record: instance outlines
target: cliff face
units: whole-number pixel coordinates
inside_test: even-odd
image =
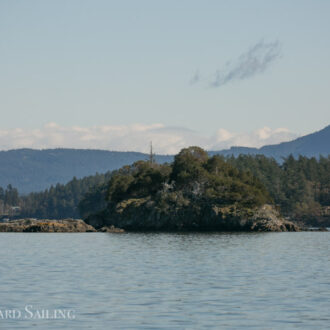
[[[205,203],[204,205],[189,205],[179,208],[175,207],[165,210],[158,207],[156,203],[147,198],[127,200],[112,206],[100,213],[88,217],[85,221],[96,228],[100,228],[104,226],[113,226],[127,230],[138,231],[217,231],[248,231],[261,232],[272,231],[276,232],[289,231],[298,231],[301,229],[297,225],[281,218],[276,210],[272,206],[268,205],[253,209],[239,209],[234,206],[222,207]]]

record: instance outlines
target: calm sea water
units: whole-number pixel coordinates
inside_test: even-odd
[[[149,329],[257,328],[266,329],[309,328],[324,329],[330,326],[330,232],[305,232],[299,233],[219,234],[125,234],[86,233],[80,234],[0,233],[0,311],[0,329],[28,329],[33,328],[50,329]],[[51,312],[59,310],[72,310],[71,319],[61,313],[57,319],[51,319],[52,315],[42,318],[42,309]],[[22,316],[14,318],[5,317],[6,310],[19,310]],[[30,313],[25,311],[27,305]]]

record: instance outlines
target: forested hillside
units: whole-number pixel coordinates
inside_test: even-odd
[[[35,193],[31,193],[27,195],[19,196],[17,190],[10,185],[5,190],[0,187],[0,216],[4,217],[19,218],[25,217],[38,218],[58,219],[69,218],[79,218],[80,214],[78,208],[79,203],[87,193],[91,194],[95,197],[97,192],[104,184],[108,182],[111,176],[111,171],[104,174],[98,174],[80,179],[74,178],[66,184],[58,184],[47,189],[42,192]],[[104,207],[104,198],[102,195],[95,204],[98,207]]]
[[[320,159],[303,157],[301,155],[297,160],[291,155],[280,165],[273,159],[261,155],[257,156],[242,155],[236,158],[234,157],[227,158],[227,161],[239,169],[249,171],[263,183],[276,204],[280,207],[282,213],[293,218],[304,220],[325,216],[330,216],[330,157],[320,157]]]

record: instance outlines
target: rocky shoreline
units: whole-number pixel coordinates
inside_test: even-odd
[[[97,230],[92,226],[87,224],[82,220],[78,219],[51,220],[45,219],[40,220],[34,219],[17,219],[19,220],[14,220],[4,223],[0,223],[0,232],[30,232],[53,233],[59,232],[63,233],[67,232],[70,233],[97,232],[122,233],[125,232],[121,229],[116,228],[112,226],[105,226]]]
[[[4,223],[0,223],[0,232],[96,232],[95,228],[87,224],[82,220],[67,219],[63,220],[52,220],[44,219],[40,220],[34,219],[17,219],[19,220],[14,220]]]
[[[246,221],[233,222],[230,226],[225,221],[222,228],[203,228],[202,230],[190,228],[189,230],[173,230],[173,228],[164,228],[156,230],[152,228],[142,228],[134,227],[120,228],[109,223],[103,223],[100,225],[100,219],[93,219],[97,222],[88,225],[84,220],[78,219],[50,220],[46,219],[39,220],[35,219],[22,219],[14,220],[4,223],[0,223],[0,232],[27,232],[50,233],[76,233],[91,232],[114,233],[124,233],[127,231],[146,231],[169,232],[179,232],[188,231],[201,232],[205,231],[248,232],[288,232],[311,231],[327,231],[327,228],[308,228],[277,216],[276,212],[270,208],[262,208],[251,218]],[[90,217],[87,221],[93,222]]]
[[[153,204],[149,201],[131,200],[112,209],[108,209],[100,213],[90,216],[84,221],[95,228],[99,229],[105,226],[112,226],[123,229],[127,231],[140,231],[179,232],[188,231],[203,232],[207,231],[242,232],[294,232],[307,230],[303,227],[293,222],[285,219],[278,213],[272,205],[265,205],[249,212],[231,207],[224,207],[222,208],[214,206],[205,210],[203,214],[196,217],[193,211],[188,209],[183,212],[161,212],[155,208]]]

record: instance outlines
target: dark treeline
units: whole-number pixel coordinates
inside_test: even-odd
[[[17,189],[12,187],[13,186],[9,184],[5,190],[1,186],[0,189],[0,215],[14,216],[17,211],[17,208],[20,203],[19,193],[18,193]]]
[[[110,179],[111,173],[108,172],[104,174],[98,174],[80,179],[73,178],[71,181],[64,185],[58,184],[43,192],[35,193],[31,193],[22,198],[22,207],[21,216],[26,217],[57,219],[66,218],[79,218],[80,215],[78,207],[79,203],[87,193],[94,193],[104,184]]]
[[[285,159],[280,166],[274,159],[259,155],[255,156],[241,155],[237,158],[231,157],[226,160],[239,169],[249,171],[263,183],[273,199],[278,206],[283,214],[299,220],[303,220],[307,218],[329,215],[330,197],[330,155],[326,158],[321,156],[320,159],[313,158],[309,158],[301,156],[297,159],[291,156]]]
[[[93,176],[89,176],[82,179],[78,179],[74,178],[66,184],[58,184],[49,188],[42,192],[31,193],[27,195],[19,197],[16,189],[11,187],[3,193],[3,189],[0,188],[0,204],[1,202],[1,196],[4,196],[3,203],[7,207],[0,209],[2,216],[7,216],[39,218],[57,219],[70,218],[79,218],[80,214],[78,208],[79,201],[88,193],[93,195],[104,184],[110,179],[111,173],[108,172],[104,174],[97,174]]]
[[[320,159],[303,157],[296,159],[291,156],[287,158],[280,164],[273,159],[260,155],[256,156],[242,155],[236,158],[232,157],[220,158],[237,168],[241,172],[249,172],[263,184],[272,199],[284,215],[303,220],[307,218],[318,217],[325,215],[329,216],[330,202],[330,157],[320,157]],[[19,197],[16,189],[10,186],[5,189],[0,188],[0,210],[2,215],[9,214],[11,209],[18,206],[20,210],[16,217],[24,217],[47,218],[53,219],[86,217],[88,215],[104,208],[106,204],[106,197],[108,189],[108,183],[112,175],[119,171],[115,171],[79,179],[73,179],[65,185],[58,184],[42,192],[34,193]]]

